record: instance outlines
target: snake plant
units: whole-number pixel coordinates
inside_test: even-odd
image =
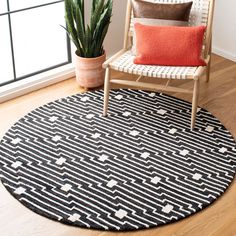
[[[92,0],[92,6],[90,20],[90,24],[85,25],[85,13],[84,0],[65,0],[65,18],[67,27],[65,28],[69,36],[75,45],[77,49],[76,54],[81,57],[90,58],[98,57],[104,54],[103,43],[108,30],[112,14],[112,10],[113,0]]]

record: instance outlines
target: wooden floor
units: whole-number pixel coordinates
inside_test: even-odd
[[[87,230],[63,225],[38,215],[23,206],[8,193],[0,183],[0,235],[3,236],[95,236],[111,236],[115,235],[120,236],[178,236],[236,236],[236,183],[235,179],[233,183],[225,194],[211,206],[201,212],[179,222],[149,230],[121,233]],[[236,63],[224,59],[218,56],[214,56],[212,66],[211,80],[209,84],[204,83],[204,77],[202,78],[201,87],[200,105],[208,110],[216,116],[236,138]],[[10,101],[0,104],[0,137],[20,118],[35,108],[46,103],[56,99],[81,92],[84,90],[78,87],[74,79],[70,79]],[[192,86],[192,81],[184,81],[180,83],[182,87],[187,88]],[[175,96],[191,101],[191,97],[188,95],[174,94]],[[119,74],[115,74],[116,77],[122,77],[125,75]]]

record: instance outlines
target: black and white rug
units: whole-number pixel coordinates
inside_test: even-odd
[[[27,207],[44,216],[68,224],[84,227],[107,230],[130,230],[147,228],[173,222],[186,217],[199,211],[209,205],[221,195],[232,182],[236,169],[236,146],[233,138],[220,122],[207,111],[202,109],[198,110],[196,130],[190,131],[191,105],[187,102],[165,95],[141,91],[123,90],[111,91],[109,118],[102,117],[103,91],[90,92],[62,99],[48,104],[33,111],[16,123],[6,134],[1,141],[0,150],[0,171],[2,183],[14,197]]]

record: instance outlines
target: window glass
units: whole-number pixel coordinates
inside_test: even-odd
[[[8,81],[13,80],[14,76],[13,75],[13,70],[12,61],[11,50],[10,37],[9,30],[8,17],[6,16],[1,16],[0,19],[0,33],[1,31],[0,38],[0,84],[2,84]]]
[[[11,11],[18,10],[26,8],[35,6],[43,4],[50,3],[57,1],[58,0],[9,0],[10,9]]]
[[[66,63],[68,61],[67,52],[67,43],[65,30],[59,25],[65,25],[64,14],[64,2],[24,11],[11,14],[12,29],[14,49],[16,72],[16,77],[21,77],[62,63]]]
[[[0,0],[0,15],[2,13],[6,13],[7,11],[7,0]]]

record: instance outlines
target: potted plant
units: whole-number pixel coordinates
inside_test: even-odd
[[[104,81],[104,70],[102,67],[102,65],[106,59],[105,50],[104,52],[103,43],[106,35],[111,21],[113,0],[92,0],[92,6],[90,20],[89,24],[85,25],[84,0],[65,0],[65,17],[67,26],[66,30],[70,38],[76,46],[75,58],[76,70],[76,79],[80,86],[87,88],[92,88],[97,87],[103,85]]]

